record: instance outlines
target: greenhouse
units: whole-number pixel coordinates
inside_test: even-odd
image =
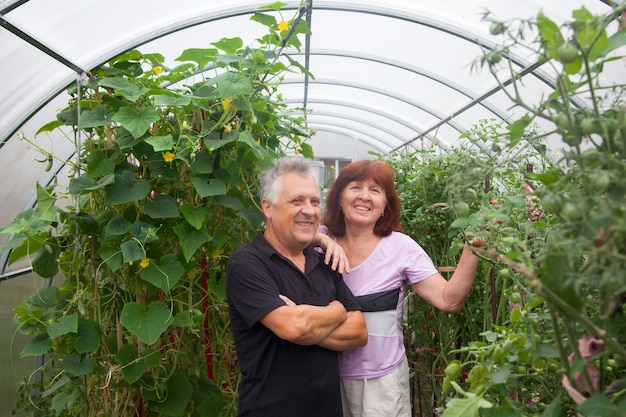
[[[322,215],[336,179],[356,160],[382,161],[393,170],[402,232],[420,244],[441,276],[453,283],[466,249],[480,260],[459,311],[438,308],[408,281],[401,294],[402,338],[409,370],[411,417],[533,416],[626,417],[626,71],[626,3],[622,0],[513,1],[493,0],[431,2],[426,0],[253,2],[244,0],[124,1],[0,0],[0,92],[0,304],[1,374],[0,414],[22,416],[237,416],[242,376],[230,322],[225,283],[229,257],[264,228],[264,211],[259,196],[259,173],[280,157],[305,158],[312,168],[320,190]]]

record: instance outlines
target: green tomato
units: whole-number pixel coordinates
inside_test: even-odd
[[[562,199],[559,195],[554,193],[550,193],[542,197],[540,201],[542,205],[546,212],[556,214],[560,213],[561,209],[562,209],[563,203]]]
[[[513,292],[510,297],[511,302],[515,304],[517,304],[521,302],[522,300],[521,294],[518,292]]]
[[[563,113],[559,113],[554,117],[553,121],[559,129],[568,130],[570,126],[569,118],[568,118],[567,114]]]
[[[574,202],[569,201],[564,203],[560,213],[565,219],[572,221],[580,220],[583,216],[583,210]]]
[[[478,195],[476,191],[472,188],[467,188],[464,193],[463,198],[464,202],[470,203],[476,201],[478,197]]]
[[[579,57],[577,47],[573,43],[567,42],[560,46],[557,50],[557,56],[559,61],[564,64],[574,63]]]
[[[470,207],[468,203],[464,202],[458,202],[454,204],[453,208],[458,217],[465,218],[463,217],[468,217],[470,214]]]
[[[582,136],[577,134],[565,134],[567,135],[563,135],[562,140],[563,138],[563,142],[570,146],[575,147],[579,146],[582,142]]]
[[[498,276],[501,278],[508,278],[510,275],[510,270],[507,268],[503,268],[498,271]]]
[[[501,34],[505,32],[506,26],[501,22],[497,22],[495,21],[491,23],[490,28],[489,30],[492,35],[496,36]]]
[[[610,177],[608,172],[603,170],[599,170],[591,173],[590,176],[591,185],[594,191],[602,192],[606,191],[609,187],[610,183]]]
[[[454,379],[457,377],[461,370],[461,365],[460,361],[456,360],[452,360],[445,369],[444,372],[446,376],[450,379]]]
[[[594,119],[589,117],[586,117],[581,120],[580,125],[581,130],[584,135],[589,135],[595,132],[595,123]]]

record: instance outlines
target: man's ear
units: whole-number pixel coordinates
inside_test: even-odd
[[[269,219],[270,217],[271,219],[272,205],[268,200],[264,199],[262,199],[261,204],[262,209],[265,217]]]

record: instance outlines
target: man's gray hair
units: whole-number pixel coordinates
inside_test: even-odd
[[[276,205],[281,189],[281,178],[284,174],[293,172],[303,177],[311,178],[317,183],[315,172],[307,159],[300,157],[283,157],[278,159],[274,160],[273,167],[263,172],[260,183],[260,199],[269,201],[272,205]]]

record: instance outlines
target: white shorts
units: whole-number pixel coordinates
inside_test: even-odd
[[[341,379],[341,392],[344,417],[412,417],[410,393],[408,362],[406,356],[398,368],[391,373],[377,378],[367,379]]]

